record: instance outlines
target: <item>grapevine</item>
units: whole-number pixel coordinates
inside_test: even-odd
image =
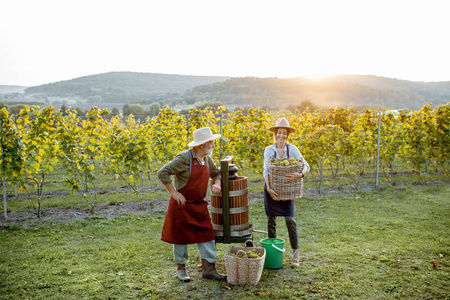
[[[5,108],[0,109],[2,159],[0,164],[4,183],[15,184],[31,179],[38,191],[38,217],[41,213],[41,195],[46,175],[54,171],[56,165],[62,166],[65,172],[64,181],[71,193],[80,192],[83,185],[86,192],[90,183],[94,186],[94,204],[87,203],[92,211],[95,204],[95,182],[97,169],[112,174],[123,180],[138,194],[137,184],[144,181],[143,175],[155,173],[167,162],[180,152],[186,150],[194,130],[208,125],[214,133],[223,133],[219,141],[223,154],[233,157],[241,175],[246,169],[261,175],[264,149],[273,142],[269,129],[279,117],[286,117],[296,132],[289,137],[289,143],[296,144],[314,172],[320,172],[320,189],[324,167],[329,166],[332,177],[337,177],[339,169],[357,177],[358,185],[366,169],[373,167],[377,150],[378,114],[381,118],[380,139],[380,162],[387,181],[392,181],[396,161],[407,164],[415,176],[424,182],[430,169],[440,170],[449,176],[450,138],[450,104],[432,109],[430,103],[417,111],[401,111],[395,114],[386,110],[376,111],[368,110],[358,113],[352,109],[337,108],[326,112],[304,112],[272,114],[264,110],[251,107],[247,112],[242,108],[225,115],[225,107],[190,110],[187,116],[181,115],[166,105],[160,109],[157,116],[142,121],[131,115],[126,119],[119,115],[110,119],[106,118],[108,111],[94,108],[87,113],[87,119],[81,121],[74,111],[70,111],[64,116],[52,107],[41,108],[27,106],[13,117]],[[218,149],[212,154],[216,162],[221,158]],[[350,166],[357,166],[357,171],[351,171]]]

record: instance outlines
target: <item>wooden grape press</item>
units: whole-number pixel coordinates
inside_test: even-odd
[[[252,226],[249,222],[249,209],[248,186],[247,177],[237,176],[237,168],[232,164],[233,160],[233,156],[228,156],[224,159],[222,159],[220,167],[222,179],[221,193],[216,193],[211,192],[211,217],[212,223],[215,233],[215,237],[216,243],[242,243],[253,239],[252,232],[268,233],[263,231],[253,230]]]

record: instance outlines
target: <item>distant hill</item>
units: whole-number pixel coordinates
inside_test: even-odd
[[[197,86],[209,84],[217,82],[224,81],[230,77],[210,76],[198,76],[180,75],[130,72],[112,72],[95,75],[92,75],[28,88],[24,91],[28,94],[37,94],[52,97],[74,97],[99,102],[109,102],[124,103],[138,101],[142,99],[147,99],[170,93],[175,93],[180,94]]]
[[[77,103],[95,104],[100,103],[137,103],[148,104],[155,102],[165,105],[189,104],[214,102],[226,105],[230,108],[238,106],[247,106],[262,107],[270,109],[291,109],[304,101],[309,101],[318,107],[327,108],[341,106],[380,108],[409,109],[419,109],[424,105],[431,102],[433,107],[450,103],[450,81],[442,82],[419,82],[367,75],[337,75],[322,79],[309,79],[305,77],[287,78],[289,79],[246,77],[241,78],[212,76],[197,76],[126,72],[112,72],[82,77],[33,87],[25,89],[26,96],[42,99],[49,97],[72,100]]]
[[[23,93],[26,88],[27,88],[26,86],[8,85],[0,85],[0,94],[20,93]]]
[[[243,78],[231,78],[226,81],[194,88],[189,94],[206,97],[205,95],[220,102],[241,105],[245,103],[249,105],[254,105],[278,108],[284,108],[297,105],[303,101],[311,101],[314,105],[326,108],[340,106],[353,106],[384,107],[418,109],[427,103],[432,102],[434,106],[442,105],[450,102],[450,82],[417,82],[367,75],[338,75],[327,78],[313,80],[302,77],[286,79],[270,78],[257,78],[253,77]]]

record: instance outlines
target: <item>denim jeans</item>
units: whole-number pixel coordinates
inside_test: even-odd
[[[215,240],[202,243],[197,243],[197,247],[200,253],[201,258],[206,260],[210,263],[215,263],[217,259],[217,253],[215,244]],[[173,244],[174,261],[178,264],[185,264],[188,257],[188,245],[182,244]]]

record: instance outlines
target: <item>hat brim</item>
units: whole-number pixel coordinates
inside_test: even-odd
[[[214,134],[213,133],[212,138],[209,138],[205,140],[197,141],[193,141],[188,144],[188,147],[193,147],[198,146],[207,142],[221,138],[221,135],[219,134]]]
[[[296,131],[296,129],[291,127],[277,126],[272,126],[274,127],[270,127],[269,130],[275,133],[276,133],[277,129],[282,128],[284,128],[288,130],[290,134],[291,133],[292,133]]]

